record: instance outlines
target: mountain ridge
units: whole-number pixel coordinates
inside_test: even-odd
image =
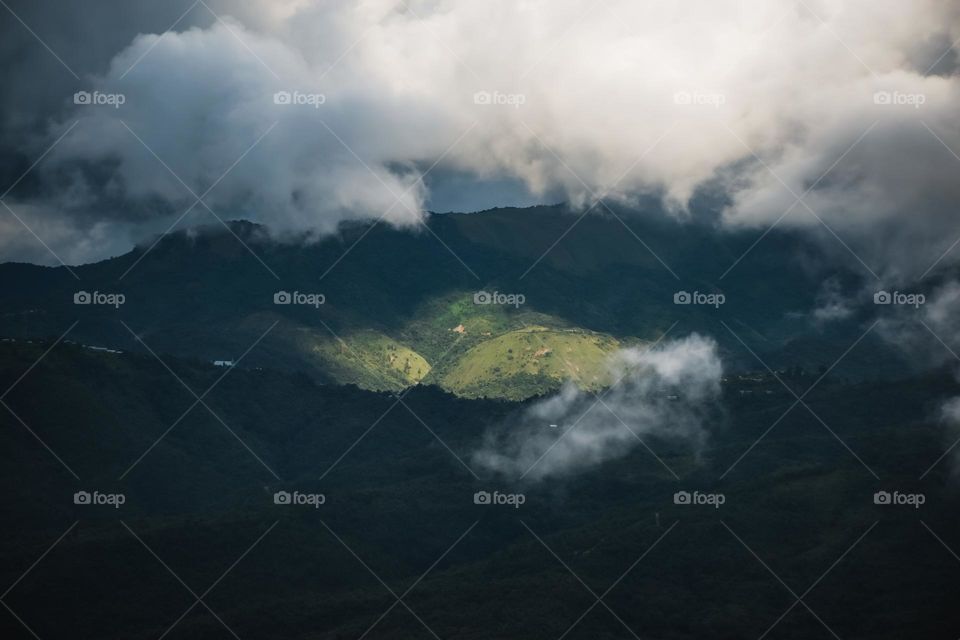
[[[229,223],[230,231],[212,225],[173,232],[115,258],[74,268],[78,281],[65,269],[2,264],[0,334],[23,337],[56,335],[77,318],[77,337],[89,342],[122,349],[141,349],[133,333],[158,352],[214,360],[233,360],[272,326],[263,348],[252,357],[257,365],[307,372],[320,382],[354,383],[370,389],[400,390],[422,381],[473,396],[520,398],[550,392],[575,375],[560,375],[551,355],[512,375],[460,362],[471,349],[490,350],[528,326],[542,326],[553,332],[542,347],[552,354],[566,353],[566,371],[590,370],[589,378],[599,375],[596,353],[585,336],[599,335],[606,344],[653,344],[674,326],[679,335],[697,331],[713,335],[742,366],[754,366],[724,326],[750,319],[744,339],[774,366],[798,364],[796,348],[789,358],[777,355],[797,339],[810,339],[810,323],[796,314],[814,308],[825,273],[810,274],[802,263],[783,259],[784,251],[802,246],[794,234],[773,230],[718,287],[713,282],[760,234],[748,232],[720,237],[709,224],[671,220],[631,211],[584,217],[564,206],[428,215],[427,229],[411,232],[360,221],[342,226],[339,234],[305,242],[275,242],[263,226],[247,221]],[[831,361],[858,335],[857,318],[813,337],[814,347],[800,350],[800,363],[812,369]],[[82,290],[125,293],[125,303],[118,308],[73,304],[73,294]],[[677,291],[725,294],[724,307],[674,304]],[[322,296],[322,304],[273,304],[278,292]],[[876,363],[857,362],[854,354],[851,371],[871,369]],[[579,345],[570,345],[563,332],[579,331]],[[853,281],[854,275],[840,270],[834,276]],[[503,301],[483,298],[501,293]]]

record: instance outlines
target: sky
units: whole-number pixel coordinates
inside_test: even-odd
[[[415,227],[427,211],[475,211],[497,206],[566,202],[580,208],[604,197],[627,205],[655,195],[667,216],[688,217],[690,199],[707,184],[726,193],[718,231],[777,226],[806,229],[879,280],[910,283],[932,268],[956,264],[960,189],[960,3],[947,0],[501,0],[220,1],[214,0],[69,2],[4,0],[0,13],[0,61],[4,76],[0,118],[0,259],[55,264],[88,262],[123,253],[145,237],[181,226],[242,217],[264,223],[280,238],[297,231],[323,237],[348,220],[382,220],[399,228]]]

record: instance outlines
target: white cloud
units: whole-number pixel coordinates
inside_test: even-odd
[[[811,313],[811,318],[814,324],[821,328],[828,323],[845,320],[854,314],[853,301],[846,296],[842,289],[842,285],[837,278],[828,278],[821,286],[816,298],[816,306]]]
[[[696,187],[737,165],[729,184],[734,204],[723,213],[727,225],[769,226],[826,171],[833,169],[805,199],[809,206],[877,270],[900,276],[926,267],[936,256],[902,247],[938,247],[960,199],[960,184],[954,178],[960,163],[943,145],[960,152],[960,126],[955,117],[960,89],[951,43],[960,38],[960,10],[956,4],[927,0],[884,2],[861,0],[693,0],[683,3],[611,0],[591,6],[575,0],[491,0],[483,2],[369,0],[357,3],[252,3],[231,23],[134,39],[96,83],[102,90],[123,91],[129,99],[120,110],[77,108],[71,116],[82,122],[51,158],[52,170],[77,161],[118,163],[107,187],[134,199],[168,201],[161,214],[173,218],[192,201],[116,120],[123,117],[198,194],[212,183],[275,121],[279,125],[210,193],[209,204],[226,217],[247,216],[282,228],[329,232],[343,219],[385,217],[394,224],[409,225],[419,220],[426,195],[419,173],[438,160],[442,168],[482,176],[521,178],[534,193],[563,191],[576,204],[602,192],[627,201],[640,192],[662,192],[671,208],[681,213]],[[322,108],[278,108],[270,99],[276,90],[296,90],[325,94]],[[924,105],[874,104],[876,92],[923,97]],[[781,224],[819,228],[820,222],[801,204]],[[478,91],[522,98],[522,104],[475,104]],[[70,201],[73,208],[92,208],[100,196],[94,188],[88,201]],[[145,52],[143,60],[122,80],[121,74]],[[873,123],[878,123],[854,149],[849,149]],[[931,66],[948,74],[925,74]]]
[[[592,468],[608,460],[623,456],[639,445],[639,438],[650,436],[687,441],[698,447],[704,443],[706,418],[716,410],[719,397],[722,366],[714,340],[694,334],[684,339],[673,341],[649,350],[639,348],[621,350],[610,360],[610,374],[618,383],[612,386],[600,402],[590,393],[580,390],[570,383],[554,396],[538,401],[524,411],[517,422],[487,435],[485,445],[474,454],[474,461],[484,468],[511,477],[524,477],[533,480],[562,476]]]
[[[960,432],[960,397],[955,397],[944,403],[941,408],[941,421],[945,426],[945,433],[950,445],[954,444],[956,438]],[[950,455],[951,472],[955,478],[959,470],[958,465],[960,462],[960,453],[954,452]]]

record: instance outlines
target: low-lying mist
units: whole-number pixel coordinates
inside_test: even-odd
[[[582,390],[570,381],[555,395],[535,402],[512,421],[486,434],[483,445],[473,454],[474,462],[482,468],[515,479],[539,480],[581,472],[626,454],[638,446],[646,446],[645,436],[686,441],[697,451],[706,441],[710,419],[718,415],[722,365],[714,339],[692,334],[687,337],[648,348],[622,349],[612,356],[608,365],[613,385],[598,394]]]

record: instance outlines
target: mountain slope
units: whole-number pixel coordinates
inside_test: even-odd
[[[738,327],[737,333],[773,367],[797,363],[811,369],[830,363],[863,332],[859,315],[825,329],[812,329],[808,314],[826,277],[835,276],[857,290],[855,273],[811,273],[798,257],[816,251],[789,233],[776,230],[766,235],[721,282],[720,275],[761,236],[755,232],[720,234],[704,222],[672,222],[656,212],[620,211],[621,216],[579,215],[561,206],[518,210],[504,209],[474,214],[431,215],[427,221],[430,231],[409,232],[369,224],[344,226],[339,234],[318,240],[275,243],[261,226],[231,222],[232,234],[216,227],[175,233],[111,260],[74,268],[78,281],[64,269],[14,264],[0,265],[0,335],[25,338],[55,336],[79,319],[70,336],[80,342],[129,350],[143,350],[131,331],[157,352],[209,360],[235,360],[258,339],[263,343],[250,357],[254,365],[306,372],[320,382],[354,383],[370,389],[399,390],[423,380],[459,393],[511,397],[486,359],[503,356],[501,371],[515,367],[500,347],[529,326],[601,336],[604,344],[653,342],[669,329],[685,333],[698,330],[714,336],[727,350],[728,360],[742,367],[756,364],[723,325]],[[598,350],[569,348],[560,367],[552,364],[560,349],[544,345],[554,353],[544,366],[517,367],[524,395],[554,389],[581,370],[596,377]],[[870,349],[853,353],[841,363],[847,373],[873,375],[881,367],[899,370],[890,348],[870,335]],[[721,307],[673,304],[676,292],[722,292],[727,300]],[[75,292],[123,293],[126,302],[119,307],[73,304]],[[276,293],[285,292],[307,304],[274,304]],[[812,343],[783,355],[800,338]]]
[[[503,334],[480,343],[465,353],[441,380],[441,385],[459,395],[467,397],[503,397],[519,399],[546,393],[565,380],[571,380],[582,388],[597,390],[611,382],[606,367],[607,358],[619,348],[619,341],[601,334],[593,334],[574,329],[554,330],[541,326],[531,326]]]

